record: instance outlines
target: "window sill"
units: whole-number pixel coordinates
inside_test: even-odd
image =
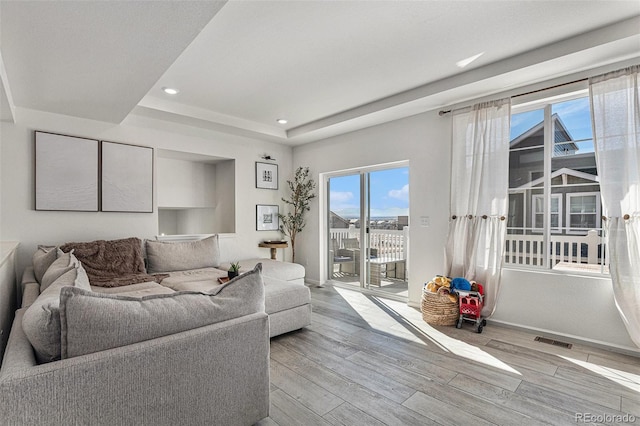
[[[503,266],[503,270],[521,271],[535,273],[562,276],[575,276],[610,279],[611,277],[609,273],[605,273],[580,269],[549,269],[536,266],[520,265],[511,265]]]

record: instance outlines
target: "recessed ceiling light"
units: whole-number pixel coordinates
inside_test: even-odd
[[[486,52],[482,52],[480,53],[475,55],[459,61],[455,63],[458,67],[463,68],[465,67],[477,59],[485,53]]]
[[[179,93],[179,90],[174,88],[167,87],[163,87],[162,90],[167,94],[171,95],[175,95]]]
[[[281,119],[277,119],[277,122],[280,124],[287,124],[288,122],[288,120],[287,119],[279,118]]]

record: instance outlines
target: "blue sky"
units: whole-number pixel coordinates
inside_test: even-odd
[[[409,214],[409,167],[404,167],[371,172],[370,176],[371,186],[371,214],[372,218],[385,217],[395,217]],[[359,175],[330,178],[330,210],[345,218],[358,218],[360,214],[359,202],[360,198],[360,190]]]

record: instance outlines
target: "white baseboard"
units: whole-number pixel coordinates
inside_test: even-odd
[[[494,323],[509,328],[541,334],[545,337],[551,338],[555,340],[559,340],[582,345],[595,347],[631,356],[640,357],[640,349],[636,348],[613,344],[593,339],[590,339],[569,334],[559,333],[554,331],[507,322],[499,320],[494,320],[490,318],[486,320],[489,324]]]

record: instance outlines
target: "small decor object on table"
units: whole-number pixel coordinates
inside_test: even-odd
[[[231,265],[228,271],[228,278],[231,279],[232,279],[238,276],[239,274],[240,266],[239,262],[233,262],[235,263],[231,263]]]
[[[277,231],[279,228],[279,206],[275,205],[256,205],[256,231]]]
[[[269,189],[278,190],[278,164],[273,164],[260,162],[256,162],[256,188]]]

